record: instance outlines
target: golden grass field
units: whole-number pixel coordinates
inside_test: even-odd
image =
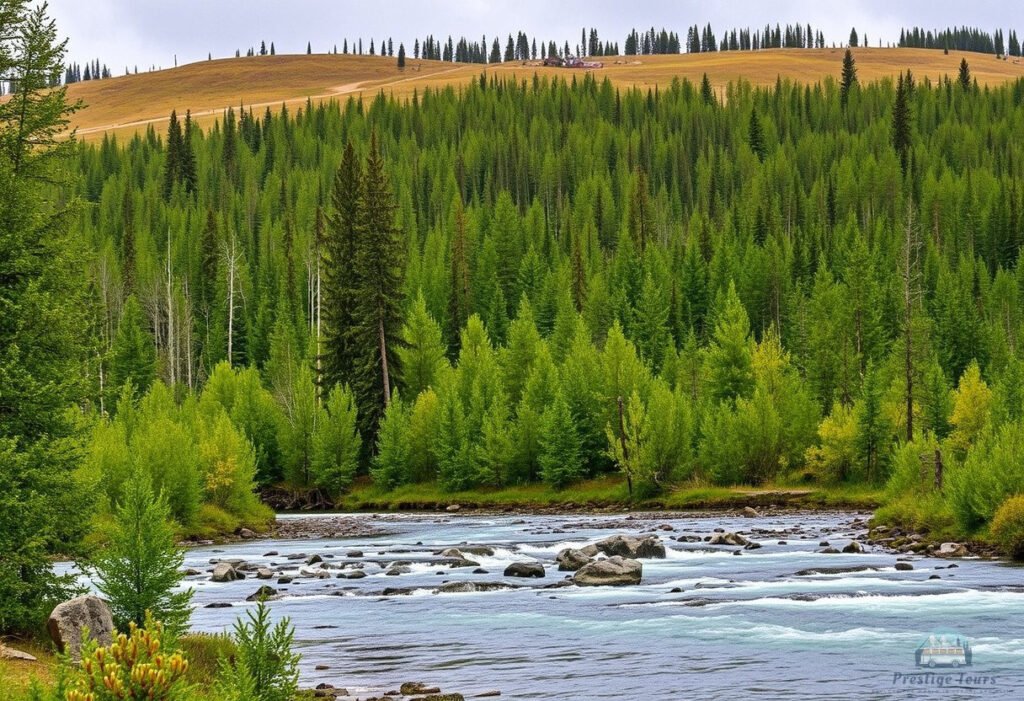
[[[534,62],[488,65],[450,63],[409,59],[405,70],[397,70],[395,58],[330,54],[262,56],[205,61],[160,71],[70,85],[69,97],[82,100],[85,106],[71,120],[83,139],[97,138],[106,132],[132,133],[152,123],[162,125],[173,108],[181,114],[190,109],[199,124],[209,124],[229,106],[278,109],[282,103],[298,107],[307,100],[345,99],[349,96],[371,97],[381,90],[399,97],[411,95],[414,90],[463,85],[483,72],[522,79],[538,74],[568,77],[585,72],[580,69],[545,68]],[[776,50],[604,58],[605,66],[592,72],[607,77],[618,87],[667,85],[676,77],[699,81],[705,72],[717,88],[742,78],[759,85],[773,84],[779,76],[811,84],[839,74],[844,49]],[[867,82],[910,69],[918,79],[956,76],[961,58],[967,58],[973,76],[983,85],[993,85],[1024,76],[1024,64],[984,54],[920,49],[861,48],[854,50],[860,81]]]

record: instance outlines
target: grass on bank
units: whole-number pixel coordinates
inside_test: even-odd
[[[874,508],[882,503],[882,490],[861,486],[793,486],[782,484],[763,485],[758,487],[719,487],[693,483],[679,485],[656,497],[630,499],[625,479],[618,475],[583,481],[560,491],[541,484],[452,492],[447,492],[435,483],[405,485],[389,491],[366,481],[359,481],[337,505],[339,509],[347,511],[383,511],[436,510],[455,503],[467,508],[502,509],[575,509],[598,508],[671,509],[737,509],[746,506],[758,507],[781,506],[796,508]]]
[[[34,641],[9,641],[10,646],[37,657],[37,662],[0,659],[0,701],[29,701],[33,684],[43,691],[52,689],[59,678],[61,662],[50,643],[44,644]],[[228,635],[190,634],[181,637],[178,643],[180,650],[190,663],[186,678],[192,690],[188,701],[203,701],[214,698],[213,685],[216,679],[221,659],[230,659],[236,654],[236,646]]]

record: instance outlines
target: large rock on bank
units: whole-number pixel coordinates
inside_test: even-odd
[[[96,640],[101,646],[109,646],[113,642],[114,626],[111,612],[106,602],[98,597],[90,595],[78,597],[62,603],[55,607],[47,622],[47,629],[56,646],[60,652],[68,654],[73,661],[80,661],[81,654],[82,631],[87,627],[89,639]]]
[[[662,559],[666,557],[666,550],[664,545],[657,536],[646,536],[642,538],[618,535],[600,541],[594,545],[598,551],[610,557],[615,556],[634,559],[649,558],[655,558]]]
[[[579,569],[573,576],[573,582],[579,586],[623,586],[639,584],[642,578],[642,564],[637,560],[624,558],[620,556],[613,556],[608,559],[592,562]]]

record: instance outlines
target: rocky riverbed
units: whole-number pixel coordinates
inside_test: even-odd
[[[500,691],[501,698],[678,699],[681,689],[697,690],[708,699],[780,688],[779,697],[801,698],[825,686],[842,698],[884,698],[892,693],[892,673],[912,672],[917,642],[935,628],[953,628],[975,640],[975,668],[996,675],[1008,696],[1024,694],[1024,640],[1014,622],[1024,614],[1022,570],[955,551],[940,559],[940,550],[893,530],[869,532],[867,513],[736,513],[726,514],[639,514],[544,516],[447,513],[426,515],[283,516],[276,536],[189,550],[187,584],[196,590],[193,626],[202,631],[223,631],[256,597],[269,597],[274,616],[289,616],[295,626],[304,687],[338,699],[402,698],[402,684],[414,679],[432,692],[410,697],[472,698]]]

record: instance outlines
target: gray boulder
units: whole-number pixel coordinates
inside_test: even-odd
[[[245,578],[244,574],[238,571],[229,562],[220,562],[215,567],[211,577],[211,581],[216,582],[229,582]]]
[[[664,545],[657,536],[650,535],[640,538],[618,535],[602,540],[595,544],[598,551],[610,557],[615,556],[634,559],[641,558],[655,558],[662,559],[666,557],[666,550]]]
[[[89,639],[97,641],[101,646],[109,646],[113,642],[114,626],[111,612],[106,602],[98,597],[91,595],[78,597],[62,603],[55,607],[47,622],[47,629],[58,650],[69,655],[72,660],[78,662],[81,658],[82,631],[87,628]]]
[[[533,562],[513,562],[507,566],[504,572],[504,576],[509,577],[530,577],[541,578],[545,576],[543,565]]]
[[[256,578],[259,579],[269,580],[274,578],[275,574],[274,570],[267,568],[263,567],[256,570]]]
[[[569,571],[574,572],[591,562],[591,558],[579,549],[567,548],[559,552],[555,559],[559,563],[558,571]]]
[[[278,597],[278,591],[272,587],[263,584],[257,591],[247,597],[245,600],[251,602],[265,600],[271,600]]]
[[[609,559],[594,561],[584,566],[573,575],[573,582],[579,586],[623,586],[639,584],[642,578],[642,565],[638,560],[623,558],[619,556],[613,556]]]
[[[963,544],[952,542],[946,542],[941,544],[937,552],[939,557],[956,558],[968,556],[969,552],[968,550]]]
[[[716,533],[709,542],[710,545],[719,545],[744,546],[749,542],[744,536],[734,533],[728,532],[723,533]]]

